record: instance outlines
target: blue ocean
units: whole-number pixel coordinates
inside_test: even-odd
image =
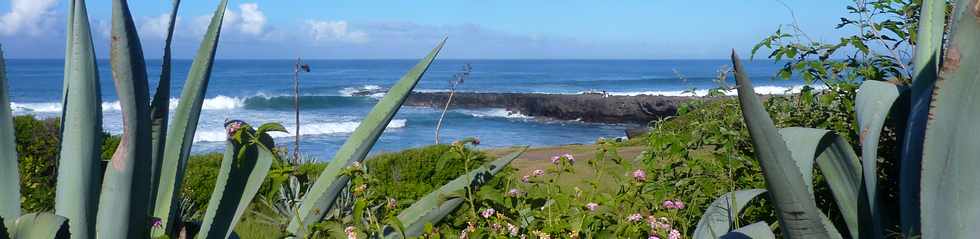
[[[725,60],[436,60],[415,90],[425,92],[448,91],[453,76],[466,64],[472,65],[472,74],[457,90],[469,92],[500,92],[570,94],[602,90],[614,95],[691,95],[686,90],[697,89],[696,93],[719,86],[715,81],[718,71],[730,63]],[[355,97],[355,92],[382,92],[396,82],[418,60],[307,60],[313,71],[301,75],[301,153],[328,161],[384,93]],[[278,122],[293,130],[293,60],[219,60],[215,63],[193,148],[194,153],[222,151],[225,137],[223,122],[229,119],[239,119],[256,125],[267,122]],[[529,117],[502,109],[453,109],[447,115],[442,132],[444,142],[469,137],[480,137],[483,147],[499,147],[515,145],[543,146],[593,142],[599,137],[621,137],[630,125],[586,123],[574,121],[557,121]],[[7,67],[14,114],[44,118],[60,116],[63,75],[63,60],[40,60],[8,59]],[[434,143],[434,128],[442,110],[422,107],[403,107],[375,146],[373,153],[397,151]],[[757,60],[748,63],[746,67],[761,93],[784,93],[798,88],[803,82],[796,80],[778,80],[773,78],[781,63]],[[108,62],[104,60],[99,63],[103,100],[104,130],[113,134],[121,134],[121,118]],[[175,109],[191,60],[176,60],[174,64],[171,108]],[[160,67],[160,60],[150,60],[151,92],[155,89]],[[291,147],[294,139],[288,134],[275,134],[277,145]]]

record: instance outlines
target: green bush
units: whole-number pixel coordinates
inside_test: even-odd
[[[223,157],[223,153],[209,153],[205,154],[191,155],[189,159],[181,190],[181,195],[191,203],[193,204],[195,210],[201,211],[197,215],[202,215],[204,209],[206,209],[215,185]],[[273,180],[280,180],[285,179],[278,173],[287,174],[291,174],[298,177],[305,185],[311,182],[326,168],[326,163],[320,163],[312,160],[305,163],[301,163],[295,170],[291,169],[292,165],[279,161],[274,163],[273,168],[260,189],[257,195],[264,196],[268,196],[278,190],[278,187],[272,187],[282,184]]]
[[[57,163],[60,152],[60,118],[38,119],[31,115],[14,116],[15,135],[18,155],[22,198],[21,203],[22,210],[26,212],[40,212],[53,210],[57,175]],[[104,134],[102,159],[109,160],[119,141],[118,137],[107,134]]]
[[[53,210],[54,206],[55,187],[57,174],[57,160],[59,156],[59,127],[60,122],[56,119],[38,120],[31,116],[16,116],[14,120],[21,186],[21,207],[24,212],[37,212]]]
[[[399,208],[406,207],[419,198],[461,175],[467,171],[461,157],[457,154],[452,152],[450,145],[433,145],[420,148],[410,149],[395,153],[380,154],[365,161],[368,172],[375,179],[379,185],[375,185],[374,191],[381,192],[386,196],[397,200]],[[485,154],[475,151],[469,151],[477,155],[471,163],[470,168],[473,169],[486,162],[488,158]]]

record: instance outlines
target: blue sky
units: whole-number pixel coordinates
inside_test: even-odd
[[[218,54],[218,58],[291,58],[295,57],[341,59],[419,58],[444,36],[451,37],[441,57],[480,59],[723,59],[733,47],[746,56],[753,45],[781,25],[794,22],[789,10],[777,0],[632,0],[610,1],[562,0],[466,0],[445,1],[425,0],[399,1],[385,0],[231,0]],[[63,58],[66,0],[5,0],[0,3],[0,41],[9,58]],[[835,40],[848,31],[833,29],[850,0],[807,1],[803,0],[783,0],[795,13],[800,26],[815,40]],[[184,0],[179,15],[175,52],[177,58],[191,58],[209,19],[219,0]],[[170,5],[170,0],[137,0],[130,3],[148,58],[157,58],[161,55],[163,30]],[[106,58],[111,0],[88,0],[88,6],[99,57]]]

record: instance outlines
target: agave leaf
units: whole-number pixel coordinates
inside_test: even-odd
[[[16,226],[10,230],[11,234],[11,238],[24,239],[46,239],[50,238],[57,239],[65,239],[70,238],[69,225],[67,218],[50,213],[33,213],[20,216],[16,221]]]
[[[856,154],[846,140],[831,131],[818,129],[792,127],[781,129],[779,132],[791,150],[794,159],[807,179],[811,177],[813,164],[815,160],[831,190],[833,196],[851,235],[861,235],[861,225],[868,225],[870,212],[866,210],[868,200],[863,192],[862,166]],[[808,184],[808,190],[812,193],[812,185]]]
[[[910,92],[911,104],[904,140],[902,147],[899,178],[899,202],[901,226],[902,232],[911,235],[918,234],[920,226],[920,207],[919,203],[922,151],[926,126],[934,85],[938,76],[939,67],[942,57],[942,45],[945,28],[946,6],[946,0],[924,0],[921,7],[915,54],[913,61],[913,80]]]
[[[980,233],[980,228],[969,222],[980,222],[980,200],[980,184],[975,183],[977,173],[980,169],[980,149],[975,142],[980,142],[980,98],[975,96],[980,86],[980,52],[980,45],[975,44],[980,37],[980,25],[977,1],[957,1],[940,76],[936,82],[923,147],[921,175],[921,222],[922,238],[972,238]]]
[[[806,189],[806,184],[800,169],[793,161],[789,150],[755,92],[737,56],[733,50],[732,59],[735,70],[738,89],[738,95],[744,119],[752,140],[761,167],[780,222],[780,226],[786,238],[826,238],[832,235],[823,227],[813,195]]]
[[[84,0],[70,0],[69,5],[69,12],[62,107],[61,136],[55,202],[55,212],[70,219],[72,234],[82,238],[92,238],[95,234],[96,213],[99,195],[102,134],[101,88],[86,6]],[[14,215],[11,219],[20,215]]]
[[[13,117],[11,112],[5,64],[2,48],[0,48],[0,218],[16,218],[20,213],[20,192],[17,151],[13,121]],[[12,226],[12,223],[5,226]]]
[[[303,237],[306,226],[320,220],[332,207],[341,190],[348,183],[349,177],[340,175],[344,168],[353,163],[362,161],[369,152],[402,105],[442,48],[446,40],[444,38],[431,52],[398,81],[377,104],[338,151],[325,170],[320,174],[301,204],[298,216],[292,219],[288,227],[289,232]]]
[[[111,65],[123,119],[123,131],[119,145],[105,170],[105,176],[100,197],[96,232],[100,238],[147,238],[150,225],[149,212],[151,152],[151,125],[149,111],[149,90],[145,64],[138,34],[126,1],[122,0],[113,0],[112,24]]]
[[[249,204],[258,192],[273,163],[275,156],[267,147],[256,144],[251,144],[247,146],[242,146],[228,141],[226,145],[226,151],[222,160],[214,191],[211,196],[201,229],[196,238],[229,238],[235,226],[244,213]],[[245,148],[244,155],[238,155],[236,148]],[[246,160],[234,160],[237,158],[243,158]]]
[[[721,236],[720,239],[774,239],[776,238],[767,222],[758,222],[753,224],[740,228],[728,233]],[[699,236],[694,238],[700,238]]]
[[[167,133],[167,128],[169,115],[169,111],[171,86],[171,59],[173,35],[175,26],[177,13],[180,5],[180,0],[172,0],[173,6],[170,15],[162,60],[161,72],[158,84],[150,105],[150,115],[152,123],[151,129],[152,137],[151,180],[150,191],[152,194],[150,198],[150,205],[155,206],[156,195],[160,180],[159,175],[162,162]],[[163,235],[161,230],[154,230],[154,237],[159,237]]]
[[[901,88],[893,84],[879,81],[865,81],[860,87],[856,97],[856,113],[858,124],[860,128],[860,138],[862,146],[862,159],[864,180],[870,213],[869,235],[865,233],[864,237],[878,238],[882,236],[883,232],[881,219],[882,213],[877,200],[877,153],[878,145],[885,121],[902,92]]]
[[[163,160],[160,165],[159,186],[156,190],[155,199],[156,204],[153,210],[153,217],[160,219],[163,225],[162,232],[173,232],[174,221],[169,219],[174,217],[178,208],[173,206],[177,204],[178,198],[176,192],[181,186],[182,180],[198,123],[212,68],[227,4],[227,0],[222,0],[213,16],[209,26],[192,64],[177,107],[167,134]],[[157,235],[161,234],[160,229],[153,233]]]
[[[734,219],[737,218],[747,205],[751,201],[767,191],[764,189],[748,189],[727,193],[713,201],[706,209],[698,223],[693,235],[694,239],[710,239],[728,236],[734,224]]]
[[[408,208],[400,212],[397,217],[399,222],[403,224],[403,229],[402,233],[398,233],[390,228],[385,231],[385,238],[396,238],[403,234],[409,238],[419,237],[424,231],[425,225],[438,223],[443,218],[447,215],[452,212],[463,202],[463,198],[454,198],[445,200],[447,194],[464,190],[469,186],[481,185],[489,180],[512,161],[522,155],[528,148],[524,147],[518,151],[497,159],[465,174],[449,182],[418,200]]]

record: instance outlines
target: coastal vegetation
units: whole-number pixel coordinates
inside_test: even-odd
[[[122,136],[102,132],[98,80],[84,0],[72,0],[63,117],[48,119],[12,115],[8,107],[0,111],[0,238],[190,238],[499,238],[825,238],[964,238],[978,231],[961,223],[977,221],[977,186],[969,183],[976,168],[976,100],[969,91],[978,83],[976,49],[967,44],[980,35],[976,1],[902,0],[856,1],[849,9],[856,19],[843,18],[839,27],[856,27],[861,31],[834,43],[812,42],[798,26],[791,25],[762,40],[753,51],[772,50],[768,58],[785,64],[776,77],[799,77],[812,84],[797,94],[757,96],[738,56],[732,54],[732,67],[719,71],[718,86],[705,97],[688,97],[669,115],[648,123],[649,133],[627,139],[597,139],[595,144],[534,148],[523,146],[481,150],[479,138],[464,138],[453,142],[369,156],[372,148],[442,49],[444,39],[381,98],[331,160],[303,158],[276,144],[268,133],[287,130],[275,122],[254,127],[243,121],[228,120],[225,152],[194,155],[189,153],[217,46],[226,0],[217,9],[173,118],[169,113],[169,43],[165,53],[163,74],[155,95],[150,96],[145,64],[125,0],[113,1],[112,69],[126,124]],[[4,65],[0,58],[0,105],[9,105]],[[171,14],[171,36],[176,14]],[[725,84],[734,77],[736,86]],[[736,97],[725,96],[736,89]]]

